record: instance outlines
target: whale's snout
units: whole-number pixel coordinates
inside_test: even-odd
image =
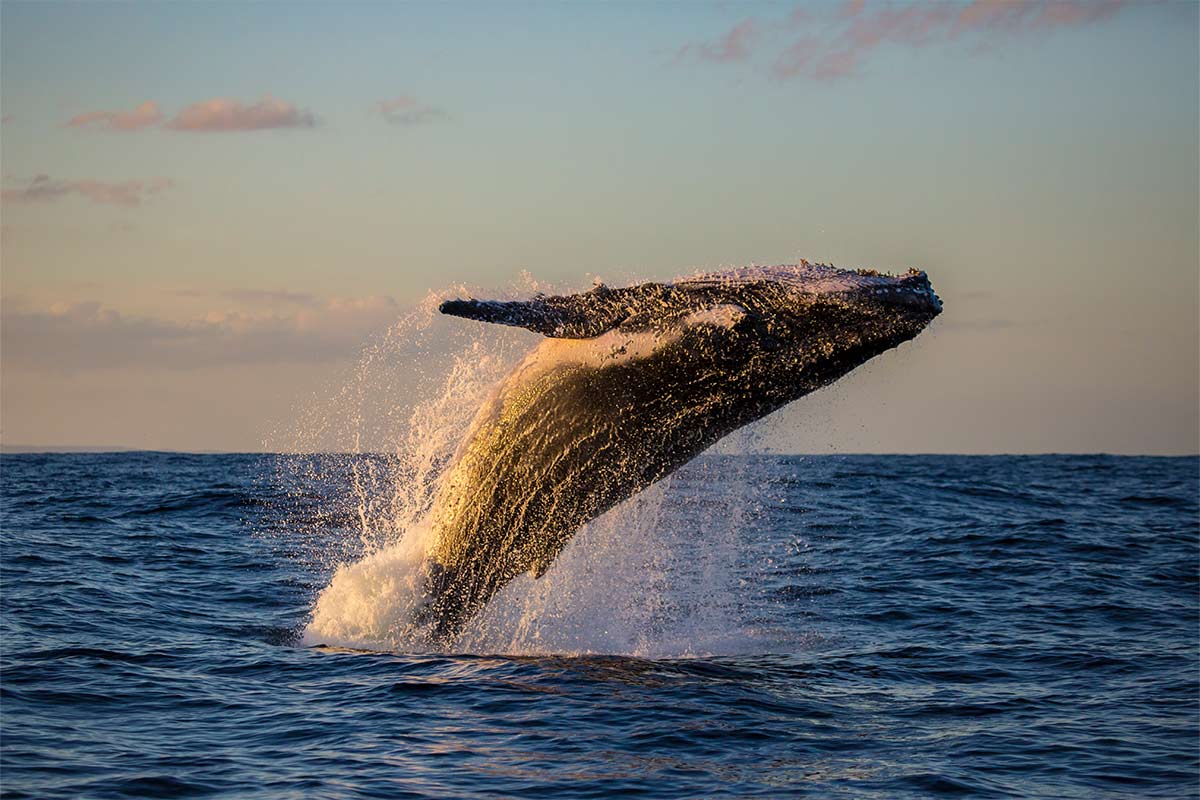
[[[862,299],[870,303],[878,304],[888,307],[899,307],[906,312],[927,316],[931,319],[942,311],[942,302],[934,290],[927,275],[924,271],[913,269],[906,274],[889,280],[886,284],[873,286],[864,288]]]

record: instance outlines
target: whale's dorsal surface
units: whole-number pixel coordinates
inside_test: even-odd
[[[428,601],[418,620],[430,623],[435,640],[447,645],[502,586],[524,571],[541,576],[580,526],[678,468],[731,432],[835,380],[872,357],[916,336],[942,309],[924,273],[913,271],[896,278],[871,271],[847,271],[805,262],[795,266],[746,268],[697,276],[672,283],[646,283],[612,290],[602,285],[580,294],[536,297],[523,301],[448,300],[440,306],[443,314],[526,328],[547,336],[503,382],[477,416],[440,485],[431,518],[435,536],[426,560]]]

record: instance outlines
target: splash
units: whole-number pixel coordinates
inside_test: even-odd
[[[413,621],[424,601],[425,557],[433,542],[428,518],[438,487],[476,413],[501,380],[540,339],[517,329],[481,328],[436,316],[434,295],[366,348],[354,372],[328,402],[312,404],[282,443],[281,479],[293,499],[292,532],[300,532],[308,555],[331,579],[318,595],[302,640],[306,644],[407,652],[436,650],[428,631]],[[740,652],[762,638],[741,616],[738,598],[745,595],[746,571],[739,535],[760,501],[749,481],[739,479],[738,459],[703,460],[644,491],[586,525],[540,579],[525,574],[504,587],[458,638],[455,651],[521,654],[564,653],[619,653],[645,657]],[[757,433],[752,427],[722,449],[751,450]]]

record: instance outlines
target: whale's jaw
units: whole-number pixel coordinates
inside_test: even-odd
[[[548,336],[498,388],[495,397],[480,411],[441,484],[432,517],[436,540],[427,558],[427,602],[417,619],[438,646],[450,647],[472,617],[508,582],[526,570],[540,577],[580,526],[680,467],[726,435],[843,376],[867,360],[918,335],[941,312],[941,303],[923,271],[888,277],[872,271],[847,271],[804,262],[789,267],[754,267],[696,276],[668,284],[644,284],[616,289],[599,286],[583,294],[512,302],[456,300],[442,304],[443,313],[534,330]]]

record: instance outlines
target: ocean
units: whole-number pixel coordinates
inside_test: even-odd
[[[1200,459],[1093,456],[984,457],[708,455],[586,528],[544,577],[510,583],[451,652],[431,652],[405,641],[402,619],[411,591],[395,548],[405,531],[388,528],[387,458],[134,453],[0,456],[3,491],[0,549],[0,794],[5,798],[229,797],[234,798],[758,797],[909,798],[952,796],[1011,798],[1200,797]]]

